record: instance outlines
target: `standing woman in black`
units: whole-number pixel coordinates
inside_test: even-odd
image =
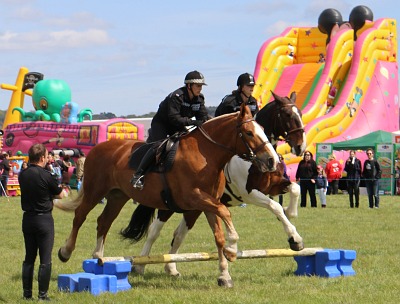
[[[35,144],[29,148],[29,167],[21,172],[18,178],[21,190],[21,206],[23,211],[22,228],[25,245],[25,259],[22,266],[23,295],[24,299],[32,299],[32,290],[34,265],[38,252],[40,261],[38,276],[39,300],[49,300],[47,293],[51,276],[52,251],[54,243],[54,221],[52,216],[53,202],[53,198],[62,198],[68,196],[59,185],[50,172],[44,169],[47,162],[48,152],[43,144]]]
[[[300,181],[301,199],[300,207],[306,207],[307,199],[307,191],[309,194],[311,203],[311,207],[317,207],[316,194],[315,181],[318,175],[316,162],[313,160],[313,156],[310,151],[306,150],[304,154],[303,160],[301,160],[298,166],[296,174],[296,181]]]

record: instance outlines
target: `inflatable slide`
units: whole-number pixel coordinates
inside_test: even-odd
[[[327,34],[322,33],[318,27],[301,28],[295,27],[288,28],[279,36],[270,39],[263,44],[258,55],[254,74],[257,82],[253,95],[263,107],[271,98],[271,90],[280,95],[288,96],[294,90],[297,94],[297,106],[302,110],[307,140],[307,149],[315,153],[316,143],[327,142],[335,142],[358,137],[377,130],[394,131],[399,129],[399,123],[397,49],[396,20],[384,18],[376,21],[369,21],[354,29],[349,26],[337,27],[335,33],[331,33],[327,43]],[[297,164],[302,159],[291,154],[288,144],[280,144],[277,151],[283,155],[288,166],[289,175],[294,176]],[[320,57],[324,57],[324,62],[319,62]]]

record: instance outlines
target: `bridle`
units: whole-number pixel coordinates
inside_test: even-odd
[[[265,141],[253,150],[245,140],[244,140],[242,131],[240,129],[241,126],[247,123],[255,121],[255,120],[256,119],[253,118],[243,121],[236,126],[236,127],[238,131],[238,136],[242,141],[248,151],[249,152],[241,155],[239,156],[244,159],[252,162],[256,160],[257,156],[256,157],[256,153],[264,147],[264,146],[268,144],[268,141]],[[234,155],[237,154],[236,150],[231,149],[231,148],[224,145],[215,141],[215,140],[211,138],[209,134],[204,130],[203,126],[199,126],[198,128],[205,138],[214,144],[230,152]]]
[[[271,139],[275,140],[276,141],[284,141],[289,144],[289,142],[288,138],[290,134],[300,131],[304,133],[305,131],[303,127],[301,127],[289,130],[290,131],[285,131],[285,126],[283,121],[281,118],[281,111],[286,108],[292,107],[295,105],[293,104],[282,105],[277,111],[277,115],[273,115],[274,119],[273,123],[274,129],[274,130],[278,130],[277,126],[280,126],[281,130],[284,130],[284,135],[279,135],[276,137],[272,132],[271,135]]]

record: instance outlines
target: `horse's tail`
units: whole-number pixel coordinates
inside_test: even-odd
[[[134,243],[140,241],[147,233],[150,225],[154,217],[155,209],[153,208],[142,205],[139,204],[133,213],[129,224],[126,228],[121,230],[120,233],[124,239],[130,239]]]
[[[65,199],[54,199],[53,202],[54,207],[66,211],[74,211],[82,202],[82,198],[84,193],[83,191],[83,187],[81,187],[80,191],[79,191],[77,196],[73,198],[69,197]],[[71,195],[71,191],[70,194],[68,195]]]

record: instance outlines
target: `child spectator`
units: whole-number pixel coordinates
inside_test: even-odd
[[[325,176],[324,170],[322,166],[318,165],[317,168],[318,176],[317,174],[316,183],[317,192],[321,201],[321,207],[324,208],[326,207],[326,196],[327,188],[328,184],[327,179]]]

